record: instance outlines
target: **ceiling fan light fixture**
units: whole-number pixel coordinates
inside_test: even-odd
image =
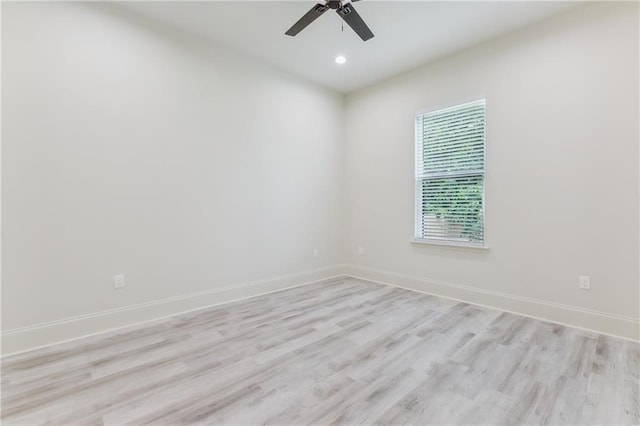
[[[343,55],[337,55],[334,60],[336,64],[341,65],[346,63],[346,57]]]

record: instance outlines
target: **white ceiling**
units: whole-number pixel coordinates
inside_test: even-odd
[[[341,32],[341,18],[331,9],[294,38],[283,33],[317,2],[309,1],[273,1],[147,2],[125,2],[119,4],[128,10],[192,33],[258,58],[293,73],[340,92],[349,92],[441,57],[505,34],[576,6],[578,2],[524,1],[517,2],[449,1],[363,1],[353,4],[376,36],[364,43],[346,24]],[[333,58],[340,53],[347,57],[347,64],[336,65]]]

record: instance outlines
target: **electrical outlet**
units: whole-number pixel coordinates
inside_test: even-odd
[[[590,285],[590,277],[588,276],[579,276],[579,288],[585,290],[590,290],[591,286]]]
[[[123,288],[125,285],[125,283],[124,274],[118,274],[114,276],[114,288],[119,289]]]
[[[319,250],[316,248],[314,248],[313,251],[313,255],[314,257],[318,257],[319,255]]]
[[[360,256],[364,255],[364,250],[362,246],[358,246],[358,253]]]

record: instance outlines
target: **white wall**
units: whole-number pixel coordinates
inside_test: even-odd
[[[587,5],[510,36],[482,45],[346,97],[347,230],[344,247],[354,274],[615,333],[638,338],[639,297],[638,186],[639,109],[638,4]],[[486,237],[490,250],[457,249],[412,244],[414,215],[414,115],[417,110],[433,109],[486,96],[487,112]],[[578,274],[591,275],[592,291],[578,290]],[[357,245],[364,247],[364,256],[357,255]]]
[[[61,3],[3,3],[2,8],[2,120],[2,216],[3,222],[2,327],[5,331],[123,307],[297,273],[259,291],[331,275],[331,269],[311,272],[340,262],[340,172],[342,164],[342,96],[224,50],[120,12],[115,6]],[[124,313],[121,320],[100,320],[90,326],[56,336],[61,338],[148,318]],[[126,289],[113,290],[113,275],[125,273]],[[5,353],[35,342],[13,344],[5,339]],[[197,297],[191,308],[211,301]],[[46,327],[38,339],[48,339]],[[311,256],[314,248],[319,248],[319,257]],[[239,291],[226,298],[245,295]]]
[[[4,353],[344,272],[620,335],[637,337],[639,260],[638,8],[637,4],[589,5],[507,37],[483,45],[348,96],[344,104],[342,97],[233,53],[122,12],[114,5],[6,3],[2,4],[2,229],[2,322]],[[480,97],[487,98],[487,251],[412,245],[413,227],[414,112]],[[592,291],[578,291],[577,274],[592,276]],[[126,289],[114,291],[112,280],[115,273],[126,274]]]

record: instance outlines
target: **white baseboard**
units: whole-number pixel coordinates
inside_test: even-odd
[[[1,332],[2,344],[2,357],[46,346],[173,316],[225,303],[346,276],[454,299],[552,322],[640,342],[640,320],[597,311],[463,285],[413,276],[355,265],[336,265],[328,267],[220,288],[93,313]]]
[[[635,341],[640,341],[640,319],[623,316],[531,298],[458,284],[407,275],[388,271],[353,265],[344,265],[345,274],[352,277],[411,290],[445,297],[543,320]]]
[[[113,330],[156,320],[233,301],[247,298],[344,276],[344,269],[342,265],[333,266],[220,288],[163,299],[49,322],[26,327],[7,330],[1,333],[2,343],[2,356],[5,356]]]

